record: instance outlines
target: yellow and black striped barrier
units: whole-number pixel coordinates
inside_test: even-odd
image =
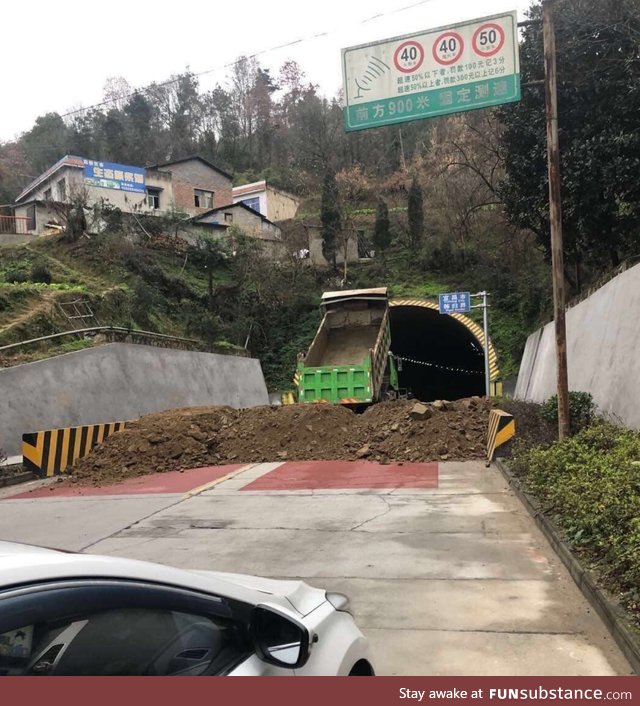
[[[490,411],[487,444],[487,459],[486,466],[490,465],[493,459],[496,449],[507,442],[515,436],[516,431],[515,420],[513,415],[498,409],[494,409]]]
[[[48,477],[63,473],[79,459],[89,454],[92,448],[114,433],[125,428],[125,421],[82,426],[27,433],[22,435],[22,450],[24,467],[42,477]]]

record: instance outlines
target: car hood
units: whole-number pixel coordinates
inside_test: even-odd
[[[303,616],[313,611],[326,600],[326,594],[324,590],[312,587],[302,581],[294,580],[280,580],[258,577],[250,575],[211,571],[198,570],[191,572],[198,574],[241,585],[247,588],[265,593],[267,595],[272,595],[284,598]]]

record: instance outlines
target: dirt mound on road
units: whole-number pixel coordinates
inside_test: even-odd
[[[426,404],[411,402],[388,402],[375,405],[360,415],[343,407],[328,405],[297,405],[278,407],[259,407],[243,410],[221,407],[180,409],[146,416],[128,425],[126,429],[110,437],[74,468],[73,482],[103,484],[147,474],[209,465],[274,461],[335,459],[339,460],[414,461],[463,460],[480,458],[484,455],[488,413],[492,403],[476,398],[454,402]]]

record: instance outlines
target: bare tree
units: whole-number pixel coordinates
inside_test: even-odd
[[[64,239],[70,242],[74,242],[87,232],[88,225],[85,211],[89,209],[89,192],[87,188],[82,185],[74,185],[70,188],[65,201],[58,201],[50,199],[45,202],[48,210],[56,214],[62,223],[64,234]]]
[[[339,205],[341,213],[341,220],[342,228],[336,240],[343,258],[343,284],[347,282],[349,251],[351,243],[357,243],[357,233],[355,225],[355,213],[365,201],[371,189],[369,181],[361,166],[357,164],[350,168],[344,169],[336,174],[336,179],[339,189]]]

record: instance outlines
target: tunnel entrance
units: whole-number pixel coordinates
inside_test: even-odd
[[[453,400],[474,395],[483,396],[485,392],[484,367],[484,353],[481,345],[473,334],[463,323],[449,315],[440,315],[438,310],[418,305],[400,305],[390,307],[391,347],[393,354],[404,359],[399,374],[399,385],[412,393],[415,398],[425,401],[440,399]]]

